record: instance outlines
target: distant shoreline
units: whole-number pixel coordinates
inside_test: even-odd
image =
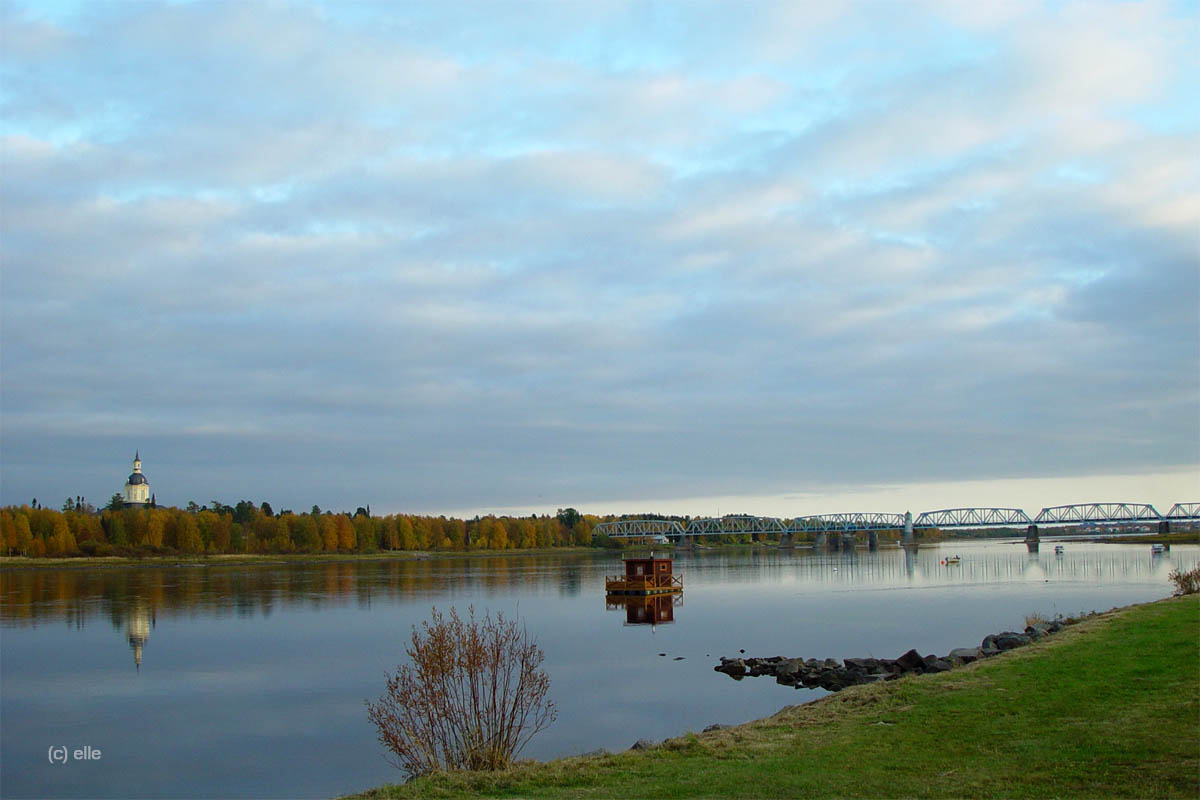
[[[462,551],[390,551],[369,553],[237,554],[223,554],[180,556],[148,556],[140,558],[116,556],[95,557],[39,558],[16,556],[0,556],[0,572],[43,569],[75,569],[137,567],[176,568],[192,567],[282,565],[292,564],[347,563],[370,561],[417,561],[469,557],[523,556],[551,553],[605,552],[597,548],[570,546],[569,547]]]
[[[374,561],[413,561],[458,558],[521,556],[545,554],[603,552],[618,554],[620,550],[578,546],[565,546],[550,548],[523,548],[499,550],[488,549],[467,551],[441,550],[408,551],[398,550],[367,553],[229,554],[128,557],[118,556],[88,556],[57,558],[10,556],[0,556],[0,573],[13,571],[47,569],[95,569],[133,567],[175,568],[229,566],[275,566],[296,564],[347,563]],[[1187,544],[1200,545],[1200,530],[1165,534],[1149,533],[1078,538],[1073,541],[1118,544]],[[984,542],[1011,537],[994,536],[986,537],[959,536],[927,541],[918,541],[918,545],[944,545],[954,543]],[[727,550],[780,547],[776,542],[701,545],[704,550]],[[810,542],[794,545],[798,549],[811,549]],[[1010,538],[1021,538],[1018,532]]]

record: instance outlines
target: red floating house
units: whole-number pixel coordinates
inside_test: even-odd
[[[623,575],[605,577],[606,593],[610,595],[639,595],[643,596],[679,593],[683,591],[682,576],[672,574],[672,558],[656,557],[651,553],[647,556],[627,557],[623,559],[625,570]]]

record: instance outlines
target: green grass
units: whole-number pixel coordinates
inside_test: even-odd
[[[1200,595],[1116,610],[1090,619],[1038,643],[950,673],[853,688],[806,705],[787,707],[771,718],[708,734],[685,734],[653,750],[521,764],[505,772],[442,774],[366,792],[363,798],[511,797],[546,798],[821,797],[1200,797]]]

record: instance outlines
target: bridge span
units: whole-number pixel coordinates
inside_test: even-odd
[[[923,512],[914,517],[911,513],[857,512],[801,516],[790,519],[746,515],[694,518],[683,521],[666,519],[636,518],[600,523],[593,528],[593,535],[603,534],[613,538],[639,538],[659,536],[682,540],[687,537],[722,535],[776,535],[793,538],[796,534],[849,534],[858,532],[903,531],[906,540],[911,540],[916,530],[1025,527],[1029,539],[1037,539],[1040,527],[1155,523],[1162,534],[1169,531],[1171,522],[1200,522],[1200,503],[1175,503],[1164,516],[1149,504],[1109,502],[1045,507],[1032,518],[1020,508],[978,507],[943,509]]]

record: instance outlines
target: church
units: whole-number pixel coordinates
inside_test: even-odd
[[[137,451],[133,463],[133,471],[128,477],[123,490],[123,501],[126,506],[145,507],[153,504],[149,483],[141,468],[140,451]]]

